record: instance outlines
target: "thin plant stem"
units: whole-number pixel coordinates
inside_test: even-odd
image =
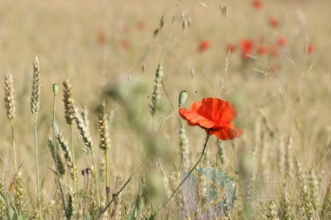
[[[56,93],[53,93],[53,102],[52,119],[52,126],[53,138],[53,142],[55,154],[55,169],[58,173],[60,171],[57,169],[58,165],[57,167],[58,161],[58,155],[57,150],[58,150],[57,146],[56,135],[55,129],[56,125],[56,120],[55,116],[56,108]]]
[[[77,182],[76,178],[77,178],[76,174],[76,170],[75,155],[73,141],[73,133],[72,124],[70,124],[70,144],[72,153],[73,167],[73,182],[74,194],[76,191],[76,186]]]
[[[107,150],[104,151],[105,163],[105,187],[106,199],[107,197],[108,199],[107,192],[108,176],[108,159]],[[107,203],[108,201],[108,200],[107,198]]]
[[[87,174],[85,179],[85,175],[83,176],[84,180],[84,190],[83,205],[83,220],[85,220],[85,216],[86,216],[85,212],[86,208],[86,202],[88,191],[89,182],[89,178]],[[86,178],[86,182],[85,180]]]
[[[209,131],[207,131],[207,137],[206,137],[202,152],[198,160],[189,172],[181,182],[176,188],[171,195],[161,207],[156,211],[155,215],[162,209],[166,207],[166,206],[171,200],[176,193],[183,184],[189,177],[196,168],[200,162],[203,157],[203,156],[205,153],[208,141],[210,136]]]
[[[39,173],[39,168],[38,151],[38,144],[37,127],[37,115],[36,115],[33,122],[34,130],[34,139],[35,155],[35,159],[36,173],[37,191],[38,200],[39,214],[39,219],[42,219],[41,199],[40,190]]]
[[[99,193],[98,186],[98,182],[97,175],[98,177],[97,170],[94,157],[94,152],[92,147],[91,151],[91,153],[93,168],[93,172],[94,184],[96,199],[98,203],[99,207],[100,206]]]
[[[17,172],[17,162],[16,151],[15,136],[14,121],[15,120],[11,119],[11,124],[12,140],[13,155],[14,157],[14,163],[15,175]]]
[[[169,115],[164,118],[161,122],[156,133],[156,135],[158,135],[162,128],[165,122],[170,118],[176,113],[177,113],[177,112],[179,108],[180,107],[177,108]]]

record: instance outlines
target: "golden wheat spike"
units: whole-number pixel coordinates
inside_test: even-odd
[[[37,57],[36,58],[33,64],[33,81],[32,86],[31,105],[31,111],[35,119],[36,119],[38,112],[40,108],[40,101],[41,85],[40,70],[39,61]]]
[[[14,119],[15,115],[15,105],[14,92],[13,79],[11,74],[8,74],[5,78],[5,99],[4,97],[6,112],[7,118],[11,120]]]
[[[65,117],[67,124],[71,125],[72,124],[74,119],[75,119],[74,112],[74,101],[72,97],[72,86],[69,81],[68,78],[67,80],[63,82],[63,98],[65,113]]]

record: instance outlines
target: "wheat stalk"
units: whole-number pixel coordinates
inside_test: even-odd
[[[92,139],[89,132],[87,127],[84,122],[80,114],[79,113],[78,109],[75,106],[74,109],[75,121],[78,129],[83,140],[83,142],[85,146],[85,152],[88,153],[91,151],[92,151],[93,144]]]
[[[75,120],[76,124],[82,138],[85,146],[85,150],[87,154],[90,152],[91,152],[92,161],[93,169],[94,186],[96,195],[96,198],[98,202],[98,204],[100,204],[99,197],[97,173],[97,169],[95,161],[93,146],[92,138],[91,137],[89,131],[84,122],[77,108],[75,107],[74,106],[74,110]]]
[[[24,211],[24,192],[22,175],[19,171],[15,176],[15,188],[14,201],[16,209],[21,213],[25,212]]]
[[[61,134],[58,134],[57,136],[57,140],[61,148],[65,159],[70,173],[73,180],[74,182],[75,178],[75,175],[76,171],[73,165],[73,160],[71,154],[69,150],[69,148],[64,138]]]
[[[0,219],[3,219],[6,213],[6,205],[1,199],[0,201]],[[4,187],[2,180],[0,178],[0,194],[3,195],[5,194]]]
[[[11,123],[12,143],[13,152],[14,164],[15,174],[17,171],[17,160],[16,153],[15,134],[14,122],[15,114],[15,105],[14,90],[13,79],[11,74],[8,74],[5,78],[5,99],[4,97],[6,112],[7,118],[9,119]]]
[[[110,147],[110,141],[108,123],[108,119],[106,111],[106,107],[104,103],[101,106],[98,120],[100,137],[100,142],[99,146],[101,150],[102,150],[104,154],[105,166],[105,186],[107,189],[108,179],[108,157],[107,153]],[[107,197],[107,192],[106,195]]]
[[[291,203],[290,198],[287,192],[286,185],[285,187],[285,191],[283,195],[282,196],[280,204],[280,215],[281,219],[287,220],[291,220],[293,219],[292,214],[292,207]]]
[[[292,150],[293,140],[291,136],[290,136],[287,143],[285,153],[285,174],[286,182],[291,180],[293,171],[292,154]]]
[[[324,198],[322,209],[320,216],[320,220],[329,220],[331,217],[331,180],[330,178],[329,182],[325,197]]]
[[[74,111],[74,101],[72,97],[72,86],[69,81],[68,78],[67,80],[63,82],[63,98],[65,113],[65,117],[67,124],[71,125],[73,122],[75,118]]]
[[[81,116],[87,130],[88,132],[89,124],[88,114],[88,110],[86,106],[87,105],[84,105],[81,112]]]
[[[305,214],[306,218],[310,220],[314,219],[314,209],[309,192],[307,187],[306,178],[302,167],[300,162],[297,160],[296,159],[297,177],[303,201],[303,207]]]
[[[33,65],[33,75],[32,88],[31,101],[31,105],[30,105],[33,118],[34,132],[34,138],[35,158],[36,178],[37,186],[36,184],[37,190],[38,199],[39,215],[39,219],[42,219],[41,206],[40,184],[39,179],[39,168],[38,151],[38,147],[37,126],[37,118],[40,106],[41,81],[40,74],[39,59],[36,57],[34,62]]]
[[[73,173],[74,193],[76,190],[76,181],[77,183],[76,176],[76,171],[75,154],[73,142],[73,130],[72,126],[73,122],[75,119],[74,105],[74,100],[72,97],[72,86],[69,81],[68,78],[67,80],[63,82],[63,98],[65,113],[65,118],[67,123],[70,127],[70,143],[72,155],[72,161]]]
[[[190,163],[189,158],[189,141],[186,135],[185,127],[183,123],[181,123],[179,133],[179,137],[180,141],[179,142],[180,148],[180,152],[181,164],[183,168],[183,169],[188,170],[189,168]]]
[[[103,150],[105,153],[106,154],[110,147],[110,141],[108,123],[108,116],[107,116],[105,104],[103,103],[101,106],[101,111],[100,111],[98,123],[99,123],[100,142],[99,146],[101,150]]]
[[[160,98],[161,93],[162,79],[164,74],[163,72],[163,68],[161,64],[158,64],[158,66],[156,70],[154,82],[154,86],[153,91],[151,95],[151,99],[149,107],[150,112],[152,116],[155,114],[158,102]]]
[[[40,101],[41,85],[40,70],[39,61],[37,57],[36,58],[33,64],[33,81],[32,86],[31,105],[31,111],[33,115],[35,122],[37,119],[37,115],[40,108]]]
[[[7,118],[11,120],[14,119],[15,115],[15,105],[14,92],[13,79],[12,74],[7,74],[9,75],[5,76],[5,99],[4,97],[6,112]]]
[[[279,220],[278,215],[277,217],[277,213],[276,204],[271,200],[270,202],[269,200],[268,207],[267,211],[266,216],[268,220]]]
[[[311,201],[315,210],[317,210],[319,203],[319,198],[318,193],[319,187],[319,183],[316,176],[314,171],[312,169],[309,173],[309,187],[310,191]]]
[[[56,169],[58,173],[61,177],[64,176],[65,172],[65,169],[62,161],[60,156],[56,150],[56,146],[54,144],[52,139],[48,137],[47,144],[50,150],[54,163],[55,163]]]

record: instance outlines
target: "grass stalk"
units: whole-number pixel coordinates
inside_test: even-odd
[[[35,165],[36,173],[37,191],[38,201],[39,215],[39,219],[43,219],[42,217],[41,200],[40,189],[40,185],[39,176],[40,176],[39,172],[39,168],[38,151],[38,142],[37,129],[38,129],[37,125],[38,125],[37,121],[37,117],[36,117],[33,122],[34,132],[34,139],[35,157]]]
[[[40,191],[39,170],[38,149],[38,137],[37,133],[38,127],[38,114],[40,107],[41,80],[40,75],[40,69],[39,62],[38,58],[36,58],[33,64],[33,80],[32,85],[31,106],[31,110],[33,117],[34,137],[35,160],[36,177],[37,187],[38,204],[39,210],[39,219],[42,219],[41,198]]]
[[[13,155],[14,159],[14,163],[15,175],[18,171],[17,160],[16,151],[15,136],[14,120],[12,118],[11,121],[11,125],[12,141]]]
[[[75,159],[75,155],[73,141],[73,133],[72,124],[70,124],[70,144],[72,153],[73,167],[73,185],[74,193],[75,195],[77,184],[77,173]]]

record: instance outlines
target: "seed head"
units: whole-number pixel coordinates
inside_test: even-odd
[[[5,99],[4,97],[6,111],[7,117],[8,119],[12,120],[15,116],[15,105],[14,94],[13,79],[11,74],[8,74],[5,78]]]
[[[63,82],[63,88],[64,86],[63,93],[63,97],[65,112],[65,117],[66,121],[70,126],[75,118],[74,111],[74,106],[73,108],[74,101],[72,97],[72,87],[68,79],[67,80]]]
[[[99,115],[99,123],[100,141],[100,149],[101,149],[106,153],[107,151],[110,147],[110,141],[108,123],[108,118],[107,116],[105,104],[103,103],[101,106],[101,111]]]
[[[39,61],[37,57],[36,58],[33,64],[33,78],[32,87],[31,106],[31,111],[34,117],[35,119],[36,117],[40,107],[40,93],[41,87],[40,70]]]

